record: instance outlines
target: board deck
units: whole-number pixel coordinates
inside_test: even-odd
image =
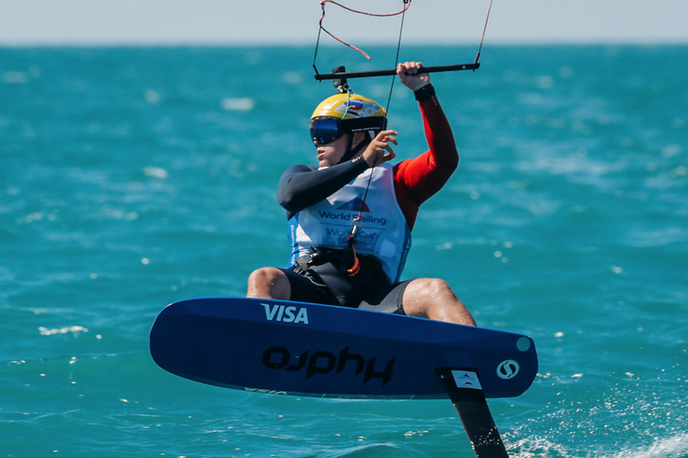
[[[245,298],[206,298],[180,301],[169,305],[158,316],[151,330],[150,341],[151,354],[158,365],[172,373],[199,382],[244,390],[318,397],[434,399],[448,398],[437,371],[456,369],[475,371],[479,379],[456,380],[457,385],[479,383],[486,398],[518,396],[530,386],[536,374],[538,365],[534,341],[525,335],[371,311],[317,304]]]

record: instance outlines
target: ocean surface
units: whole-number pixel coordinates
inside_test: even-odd
[[[247,274],[261,266],[283,266],[287,263],[286,217],[274,198],[279,175],[293,163],[317,164],[306,126],[314,106],[335,91],[330,83],[313,80],[313,47],[19,48],[0,49],[0,457],[470,457],[474,455],[450,401],[362,401],[285,397],[224,389],[181,379],[157,367],[148,351],[148,333],[158,312],[170,302],[196,297],[245,295]],[[540,370],[532,387],[519,398],[489,400],[493,415],[512,457],[688,457],[688,46],[484,46],[479,71],[435,74],[431,77],[455,133],[462,163],[450,182],[421,209],[404,278],[441,277],[449,282],[483,327],[527,334],[537,342]],[[405,160],[426,150],[419,111],[410,91],[397,82],[391,96],[389,126],[399,131],[398,157]],[[321,73],[344,63],[348,69],[393,68],[393,48],[371,48],[372,65],[344,47],[321,49],[317,60]],[[473,47],[403,47],[401,58],[420,60],[429,66],[474,61]],[[391,78],[350,81],[353,89],[387,104]]]

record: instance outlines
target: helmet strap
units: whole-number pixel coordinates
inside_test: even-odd
[[[354,139],[354,133],[349,131],[349,138],[346,151],[342,158],[338,164],[340,164],[350,160],[358,153],[370,143],[369,135],[366,134],[365,137],[359,144],[352,148],[353,143]]]

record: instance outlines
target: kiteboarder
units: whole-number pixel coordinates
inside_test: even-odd
[[[386,129],[386,110],[376,102],[346,89],[322,102],[311,116],[310,130],[319,163],[318,167],[297,164],[286,170],[279,183],[277,195],[279,203],[286,209],[289,222],[289,236],[292,249],[288,268],[263,267],[252,272],[248,280],[247,297],[276,299],[331,304],[408,315],[475,326],[473,317],[445,280],[437,278],[423,278],[399,281],[410,245],[410,231],[414,226],[420,205],[441,189],[458,165],[459,159],[451,128],[441,107],[427,73],[419,73],[420,62],[407,62],[398,65],[396,72],[401,82],[414,92],[422,114],[429,151],[394,165],[390,163],[396,156],[392,146],[397,144],[398,131]]]

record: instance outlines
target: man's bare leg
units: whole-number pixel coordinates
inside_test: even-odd
[[[286,275],[281,270],[270,267],[266,267],[253,271],[249,277],[246,297],[253,298],[275,299],[282,300],[289,300],[291,293],[291,285]]]
[[[407,315],[467,325],[476,326],[474,319],[463,303],[459,300],[445,281],[440,279],[423,278],[411,281],[407,286],[403,295],[403,308]]]

